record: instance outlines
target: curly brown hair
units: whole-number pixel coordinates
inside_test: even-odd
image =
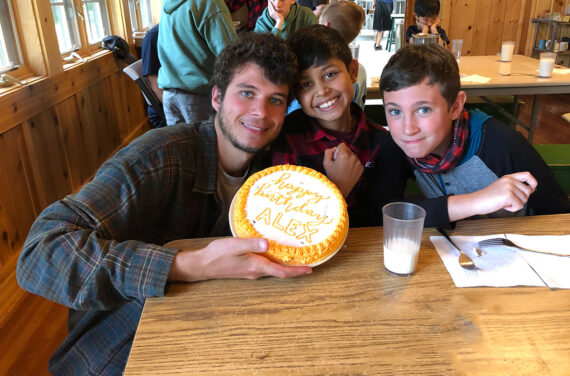
[[[268,33],[255,33],[251,32],[242,35],[225,48],[217,58],[214,67],[214,73],[210,80],[210,87],[215,86],[219,88],[223,98],[227,89],[235,74],[247,63],[254,63],[261,67],[267,79],[277,85],[285,84],[290,87],[288,99],[289,104],[293,97],[293,91],[291,90],[298,74],[298,65],[296,57],[283,39]]]

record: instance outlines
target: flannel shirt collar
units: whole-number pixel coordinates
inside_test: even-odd
[[[217,189],[217,173],[218,165],[216,132],[214,126],[214,118],[206,122],[195,123],[195,130],[197,133],[196,158],[196,180],[193,188],[193,192],[197,192],[209,194],[215,194]]]
[[[305,141],[308,143],[316,142],[325,139],[331,141],[335,141],[340,138],[332,132],[320,126],[314,118],[311,118],[310,125],[305,132]],[[360,137],[363,133],[368,131],[368,127],[365,114],[356,103],[351,103],[351,115],[358,118],[356,129],[349,132],[352,136],[351,144]]]

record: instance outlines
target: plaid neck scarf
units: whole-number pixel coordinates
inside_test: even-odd
[[[469,128],[468,113],[464,110],[458,119],[453,122],[452,132],[453,136],[450,144],[444,154],[440,157],[433,154],[430,154],[422,158],[409,158],[410,161],[416,169],[424,173],[433,174],[444,173],[449,171],[454,168],[461,158],[465,147],[466,140],[468,139]]]

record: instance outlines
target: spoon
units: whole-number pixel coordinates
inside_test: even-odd
[[[437,228],[438,232],[440,232],[450,243],[459,253],[459,262],[460,266],[466,269],[477,269],[476,265],[470,257],[461,251],[459,247],[453,242],[449,236],[446,231],[441,228]]]

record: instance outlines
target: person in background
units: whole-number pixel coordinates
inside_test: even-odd
[[[225,0],[231,13],[238,11],[244,4],[247,6],[248,14],[247,31],[250,31],[254,29],[258,18],[260,17],[263,11],[267,6],[267,0]]]
[[[426,197],[420,204],[426,209],[426,226],[450,226],[450,222],[475,216],[496,217],[562,213],[570,213],[570,203],[567,196],[548,167],[537,152],[520,133],[479,110],[465,111],[463,107],[466,99],[466,93],[460,90],[460,77],[457,62],[451,53],[443,47],[436,44],[416,45],[406,45],[390,58],[381,75],[380,87],[390,134],[398,146],[405,152],[414,171],[417,184]]]
[[[163,91],[163,106],[167,124],[187,123],[208,119],[214,112],[210,103],[208,82],[213,74],[213,68],[216,56],[237,36],[228,8],[223,0],[164,0],[160,21],[160,32],[158,38],[158,50],[161,66],[158,77],[158,85]]]
[[[323,9],[329,1],[325,0],[299,0],[298,2],[300,6],[304,6],[310,8],[313,12],[317,18],[319,18]]]
[[[402,152],[383,128],[367,120],[363,110],[352,101],[354,94],[353,84],[357,78],[358,62],[353,59],[348,45],[335,29],[321,25],[313,25],[297,31],[288,42],[298,59],[301,72],[296,84],[295,95],[302,107],[287,116],[280,135],[270,147],[272,165],[293,164],[312,168],[326,175],[340,190],[347,200],[350,227],[381,225],[381,211],[374,208],[379,201],[389,202],[402,197],[407,180],[411,175],[407,160]]]
[[[159,23],[146,32],[141,48],[142,70],[142,74],[146,79],[150,87],[160,102],[162,102],[163,94],[163,90],[158,87],[158,73],[161,65],[158,56],[157,44],[159,31]],[[147,109],[147,113],[151,124],[153,128],[157,128],[165,126],[163,119],[152,105],[148,104]]]
[[[440,44],[447,46],[450,42],[444,29],[439,25],[441,21],[439,17],[440,7],[440,0],[416,0],[414,7],[414,16],[417,23],[410,25],[406,31],[406,40],[408,43],[412,43],[411,39],[413,34],[421,33],[438,35]]]
[[[228,220],[228,209],[231,198],[248,176],[266,166],[262,152],[280,131],[297,67],[295,57],[281,39],[269,34],[253,34],[242,37],[226,48],[216,61],[212,81],[212,105],[217,112],[214,117],[206,121],[150,130],[120,151],[103,165],[94,178],[78,192],[52,204],[41,213],[32,226],[19,259],[17,269],[18,282],[24,289],[69,307],[69,335],[50,360],[49,373],[57,375],[121,375],[124,370],[145,299],[164,295],[170,281],[190,282],[221,278],[293,277],[310,273],[312,269],[306,266],[285,266],[274,263],[260,254],[268,249],[268,241],[259,238],[243,239],[230,237],[214,240],[202,249],[175,249],[162,246],[172,240],[230,235]]]
[[[293,0],[269,0],[267,7],[257,21],[254,31],[262,33],[269,32],[281,37],[285,40],[298,30],[306,26],[317,24],[319,19],[306,7],[301,7]]]
[[[375,50],[382,50],[381,42],[385,31],[390,31],[392,24],[391,14],[393,10],[393,0],[376,0],[374,4],[374,9],[373,28],[375,31],[375,42],[374,46]]]
[[[365,12],[361,7],[352,1],[344,0],[330,2],[323,10],[319,19],[320,24],[331,27],[338,31],[347,44],[352,43],[357,37],[361,30],[365,20]],[[366,85],[366,71],[363,65],[359,63],[358,68],[358,76],[354,86],[355,95],[353,101],[359,105],[363,110],[364,108],[367,90]]]

